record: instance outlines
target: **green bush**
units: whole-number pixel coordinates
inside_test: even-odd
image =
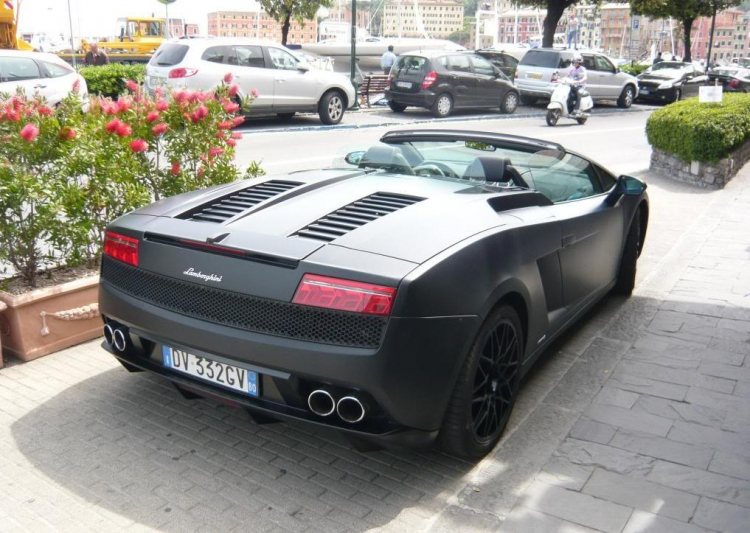
[[[103,66],[98,66],[84,67],[79,70],[86,82],[90,93],[114,98],[126,92],[126,80],[133,80],[139,83],[143,83],[145,76],[146,64],[140,64],[128,65],[124,64],[113,63]]]
[[[686,162],[696,161],[712,163],[724,158],[750,138],[750,94],[725,94],[722,104],[699,103],[697,98],[677,102],[655,112],[649,118],[646,129],[648,140],[652,147],[676,156]]]
[[[650,65],[637,63],[632,65],[625,65],[621,66],[621,70],[626,73],[630,74],[634,76],[638,76],[650,67],[648,66]]]

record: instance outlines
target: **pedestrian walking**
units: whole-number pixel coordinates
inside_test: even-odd
[[[109,59],[107,55],[104,51],[99,50],[98,43],[95,42],[90,44],[90,50],[86,53],[84,61],[87,66],[97,66],[106,65],[109,63]]]
[[[382,55],[381,60],[381,67],[383,70],[384,74],[388,75],[397,57],[393,50],[394,50],[393,45],[389,45],[387,51]]]

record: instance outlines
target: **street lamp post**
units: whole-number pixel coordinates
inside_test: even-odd
[[[354,88],[355,98],[353,109],[359,109],[358,92],[358,85],[356,81],[356,38],[357,40],[356,31],[356,0],[352,0],[351,13],[351,31],[350,29],[351,39],[350,76],[351,82]]]
[[[718,0],[713,0],[713,9],[711,27],[710,31],[708,51],[708,55],[706,59],[706,74],[710,68],[714,34],[715,24],[717,11],[718,5],[717,7]]]
[[[76,51],[74,39],[73,27],[71,7],[70,0],[67,1],[68,5],[69,23],[70,31],[71,53],[72,63],[74,70],[76,67]]]

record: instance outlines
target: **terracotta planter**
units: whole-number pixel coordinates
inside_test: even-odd
[[[102,323],[98,309],[98,276],[92,276],[59,285],[36,290],[17,296],[0,291],[0,301],[8,306],[0,316],[0,337],[4,354],[16,357],[24,361],[28,361],[88,340],[94,339],[102,334]]]

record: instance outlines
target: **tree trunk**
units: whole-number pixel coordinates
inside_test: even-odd
[[[683,29],[684,35],[683,34],[684,45],[685,51],[684,49],[683,62],[692,62],[691,45],[691,33],[693,24],[695,19],[691,18],[689,19],[685,19],[682,21],[683,25]]]
[[[554,46],[554,38],[557,25],[565,10],[564,2],[550,2],[548,8],[546,17],[543,24],[544,32],[542,46],[546,48],[550,48]]]
[[[287,13],[284,18],[284,21],[282,25],[282,39],[281,44],[285,46],[287,44],[287,40],[290,27],[291,13]]]

